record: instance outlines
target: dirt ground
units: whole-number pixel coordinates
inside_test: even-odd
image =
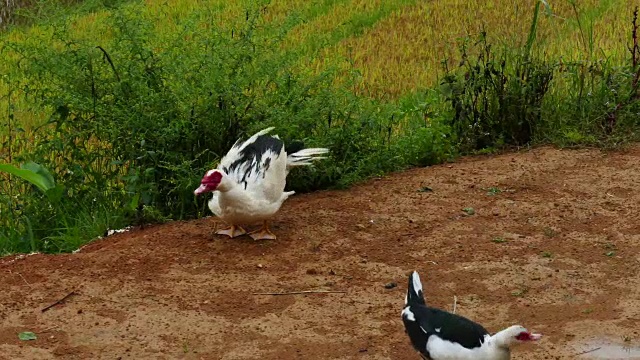
[[[457,312],[481,323],[492,333],[516,322],[544,335],[543,341],[515,348],[513,359],[640,359],[634,347],[640,337],[640,166],[640,145],[621,151],[537,149],[523,153],[465,158],[457,162],[395,174],[341,191],[327,191],[292,196],[284,205],[274,222],[275,241],[255,242],[247,236],[235,239],[211,235],[216,218],[152,226],[110,236],[92,243],[75,254],[15,256],[0,259],[0,359],[419,359],[406,337],[400,316],[407,285],[407,274],[414,269],[420,272],[429,304],[451,310],[457,296]],[[282,295],[254,295],[259,292],[282,292],[320,289],[345,293]],[[39,338],[21,342],[17,333],[32,330]],[[74,291],[63,303],[43,312],[44,308]],[[434,191],[417,191],[427,186]]]

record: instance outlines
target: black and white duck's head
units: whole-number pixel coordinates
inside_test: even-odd
[[[510,348],[516,345],[529,342],[541,340],[542,336],[541,334],[532,333],[524,327],[520,325],[513,325],[495,334],[493,337],[497,346],[504,348]]]

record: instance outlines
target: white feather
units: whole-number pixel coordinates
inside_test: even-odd
[[[488,336],[482,346],[471,349],[466,348],[457,343],[444,340],[437,336],[430,336],[427,342],[426,348],[430,355],[433,359],[442,360],[504,360],[509,359],[509,352],[507,348],[506,353],[507,357],[499,356],[502,354],[496,353],[495,347],[487,346]]]
[[[430,336],[427,341],[426,348],[432,359],[437,360],[510,360],[510,348],[518,343],[515,336],[526,329],[518,324],[507,328],[493,335],[485,335],[481,346],[470,349],[464,347],[459,344],[445,340],[435,335]],[[531,334],[537,340],[543,335],[537,334]]]
[[[412,275],[412,280],[414,292],[415,292],[416,296],[419,296],[420,292],[422,292],[423,291],[421,281],[419,275],[415,270]]]
[[[409,307],[405,307],[402,312],[402,317],[410,321],[414,321],[415,323],[415,317],[413,313],[410,309]]]
[[[289,168],[297,166],[311,165],[312,161],[326,158],[317,155],[322,155],[327,153],[330,151],[325,148],[307,148],[309,149],[304,149],[292,154],[287,156],[287,167]]]

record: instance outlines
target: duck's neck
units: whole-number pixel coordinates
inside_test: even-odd
[[[219,199],[221,207],[225,207],[230,206],[234,207],[241,206],[238,204],[245,204],[252,201],[249,195],[245,190],[243,185],[239,184],[225,176],[224,176],[221,181],[217,188],[218,191],[220,191],[220,195]]]
[[[491,354],[491,359],[500,360],[510,360],[510,349],[508,340],[509,338],[505,331],[501,331],[489,337],[488,336],[483,346],[487,346],[487,352]]]
[[[230,179],[229,178],[228,176],[224,175],[221,180],[216,189],[217,190],[224,193],[229,192],[238,188],[238,184]]]

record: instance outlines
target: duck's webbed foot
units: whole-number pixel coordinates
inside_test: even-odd
[[[258,230],[250,232],[249,235],[250,236],[255,240],[274,240],[276,239],[276,235],[271,232],[268,226],[268,225],[267,221],[264,221],[262,227]]]
[[[226,235],[232,238],[246,234],[246,232],[242,227],[234,225],[232,225],[229,227],[224,229],[216,230],[215,233],[219,235]]]

